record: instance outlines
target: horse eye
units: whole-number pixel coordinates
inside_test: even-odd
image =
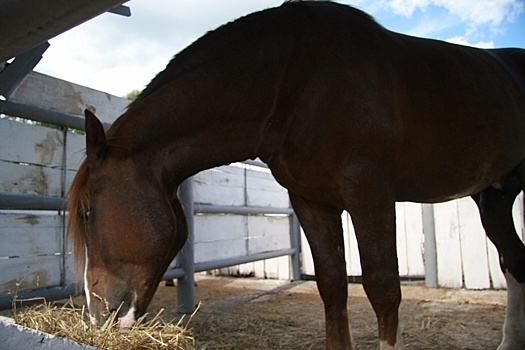
[[[87,223],[90,217],[91,213],[91,211],[87,210],[80,210],[78,213],[78,215],[82,221],[83,223]]]

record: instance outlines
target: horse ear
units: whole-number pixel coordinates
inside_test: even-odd
[[[90,111],[86,109],[84,112],[85,116],[86,145],[86,151],[87,159],[90,164],[93,164],[100,160],[104,150],[106,146],[106,141],[105,132],[102,124],[98,118]]]

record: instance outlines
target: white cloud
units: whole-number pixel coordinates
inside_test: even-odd
[[[447,42],[466,46],[470,46],[480,48],[486,48],[484,49],[494,48],[494,43],[493,41],[489,41],[485,42],[483,41],[475,43],[470,43],[465,37],[461,36],[455,36],[457,37],[453,37],[446,40]]]
[[[109,14],[104,14],[51,40],[51,46],[35,70],[63,79],[120,96],[134,89],[142,89],[159,71],[163,70],[171,58],[178,52],[208,31],[243,15],[265,8],[281,4],[283,0],[252,0],[248,1],[228,0],[221,1],[211,0],[156,0],[154,5],[150,0],[133,0],[126,4],[131,7],[132,17],[127,18]]]
[[[398,15],[405,16],[412,22],[417,21],[410,29],[405,31],[409,34],[422,37],[431,37],[439,39],[451,37],[451,41],[470,46],[485,47],[491,47],[495,46],[494,42],[503,37],[510,27],[520,22],[515,21],[525,12],[525,2],[521,0],[385,0],[386,7]]]
[[[496,27],[500,25],[502,21],[507,20],[511,21],[524,11],[524,4],[515,0],[470,0],[466,1],[448,0],[439,0],[444,3],[441,5],[445,7],[453,14],[458,16],[463,20],[475,25],[482,25],[487,24],[493,27]]]
[[[36,70],[46,74],[116,95],[121,96],[134,89],[142,89],[158,71],[162,70],[173,54],[171,50],[157,41],[150,41],[137,35],[130,38],[125,34],[134,34],[121,31],[113,18],[103,18],[111,15],[104,15],[49,41],[51,45],[44,55]]]
[[[431,36],[435,33],[440,31],[457,25],[458,20],[450,16],[445,18],[439,17],[432,18],[434,17],[420,19],[415,26],[408,30],[407,34],[420,37],[427,37]]]
[[[411,16],[417,9],[425,10],[432,2],[432,0],[390,0],[387,5],[396,13],[407,17]]]
[[[388,0],[388,6],[396,13],[408,17],[412,15],[417,10],[425,11],[430,6],[443,7],[452,14],[458,16],[461,20],[466,21],[473,25],[488,24],[492,26],[497,26],[504,20],[512,21],[525,11],[525,5],[522,1],[516,0],[422,0]]]

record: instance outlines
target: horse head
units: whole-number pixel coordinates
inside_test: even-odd
[[[113,311],[118,311],[117,316],[121,327],[132,326],[137,317],[144,313],[166,269],[184,242],[187,234],[184,218],[180,204],[175,196],[171,199],[162,188],[158,174],[153,174],[146,162],[137,164],[137,158],[122,156],[112,152],[102,125],[95,115],[86,111],[86,158],[75,178],[70,191],[69,213],[70,212],[69,230],[74,242],[74,248],[77,266],[83,267],[84,287],[92,324],[102,325]]]

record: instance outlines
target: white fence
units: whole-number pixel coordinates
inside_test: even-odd
[[[495,247],[487,238],[481,225],[477,208],[472,200],[467,198],[459,200],[434,205],[434,209],[436,240],[438,279],[440,286],[453,288],[464,287],[470,289],[501,288],[506,288],[506,283],[499,265],[499,258]],[[516,199],[513,210],[513,216],[518,235],[524,240],[523,194]]]
[[[287,191],[277,184],[268,171],[256,170],[248,166],[231,166],[213,169],[198,175],[193,180],[195,208],[195,263],[202,264],[214,260],[245,256],[273,250],[290,249],[290,218],[284,214],[258,215],[237,215],[199,212],[199,208],[210,204],[228,206],[289,208]],[[470,199],[434,205],[434,226],[426,228],[421,204],[397,203],[397,237],[400,274],[405,277],[422,277],[425,273],[422,251],[424,230],[435,230],[437,260],[438,284],[445,287],[488,288],[504,288],[505,282],[499,269],[497,253],[484,234],[475,205]],[[10,196],[28,195],[47,200],[60,200],[66,193],[83,156],[84,137],[62,128],[52,128],[5,119],[0,119],[0,196],[5,199]],[[0,216],[0,294],[42,288],[70,285],[74,280],[70,257],[64,242],[64,214],[59,211],[10,211],[2,210]],[[82,115],[85,108],[92,108],[103,121],[110,124],[123,110],[129,101],[36,73],[30,73],[8,101],[75,115]],[[249,275],[267,278],[291,279],[291,268],[289,255],[240,265],[221,270],[226,273]],[[359,256],[350,217],[345,213],[343,217],[348,275],[360,276]],[[315,274],[307,241],[302,237],[302,273],[308,275]],[[515,205],[514,215],[519,234],[523,239],[523,207],[521,198]],[[0,101],[1,108],[6,101]]]
[[[421,205],[414,203],[396,203],[397,227],[397,247],[400,275],[404,278],[422,278],[425,274],[425,269],[423,261],[422,248],[423,227],[422,218]],[[350,215],[344,211],[342,216],[345,244],[345,250],[347,266],[347,271],[349,276],[361,276],[361,268],[356,238]],[[303,234],[303,239],[301,244],[303,248],[303,256],[307,256],[303,260],[303,273],[310,275],[314,274],[313,262],[306,239]]]
[[[198,214],[194,217],[195,227],[195,263],[253,255],[266,252],[291,248],[289,216],[285,214],[250,215]],[[290,207],[287,191],[277,183],[266,169],[240,165],[220,167],[200,173],[193,178],[195,198],[194,199],[196,212],[202,204],[255,207],[278,208],[284,209]],[[253,265],[253,270],[249,274],[259,277],[268,278],[291,279],[290,259],[287,255],[273,259],[247,263],[243,266]],[[242,268],[237,271],[231,270],[231,274],[243,274]]]
[[[34,198],[43,205],[36,203],[34,208],[23,210],[0,210],[0,295],[4,296],[3,302],[7,293],[18,294],[28,290],[52,288],[66,288],[65,291],[73,291],[74,276],[71,255],[67,250],[65,242],[65,218],[63,210],[37,210],[48,206],[59,207],[63,197],[67,192],[82,158],[85,141],[83,136],[73,133],[66,128],[42,126],[32,122],[23,122],[3,117],[0,121],[0,195],[4,204],[13,200]],[[1,111],[10,106],[29,105],[38,112],[36,108],[82,116],[84,108],[97,106],[98,113],[106,122],[114,120],[122,111],[129,101],[36,73],[30,73],[13,93],[7,101],[0,101]],[[10,204],[0,209],[10,208]]]

